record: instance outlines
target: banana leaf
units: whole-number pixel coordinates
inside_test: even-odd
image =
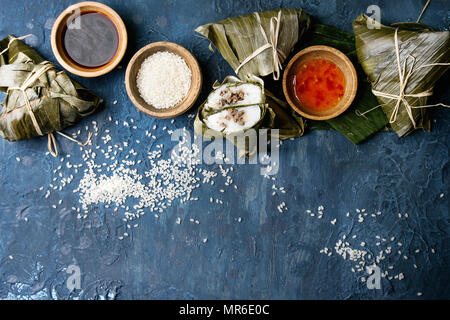
[[[195,31],[201,34],[211,41],[234,70],[238,68],[241,63],[258,49],[267,44],[258,22],[255,14],[248,14],[224,19],[217,22],[211,23],[197,27]],[[258,13],[260,17],[262,26],[268,38],[270,34],[270,20],[277,17],[281,10],[281,15],[280,28],[278,38],[277,49],[282,52],[285,57],[287,57],[295,45],[309,27],[310,23],[310,17],[301,9],[278,9]],[[272,50],[269,49],[262,52],[241,67],[238,73],[239,78],[245,80],[249,74],[260,77],[268,75],[274,72],[275,68]]]
[[[59,71],[52,65],[40,77],[25,90],[39,127],[43,135],[62,130],[67,127],[74,124],[99,109],[102,100],[91,92],[72,79],[63,71]],[[7,93],[5,100],[1,103],[0,122],[0,135],[5,139],[12,141],[28,139],[39,135],[27,110],[25,99],[22,91],[18,89],[32,72],[36,72],[48,64],[35,50],[13,36],[9,36],[0,41],[0,52],[6,51],[0,55],[0,91]]]
[[[400,79],[396,54],[395,38],[395,31],[398,27],[398,48],[401,66],[406,62],[406,71],[412,67],[413,71],[408,81],[404,92],[409,95],[422,93],[432,89],[441,76],[446,72],[448,66],[438,65],[421,67],[429,64],[446,63],[450,62],[450,31],[435,31],[424,25],[416,23],[401,23],[390,26],[380,25],[380,29],[368,29],[368,17],[362,14],[352,23],[356,39],[356,46],[358,59],[370,82],[373,90],[393,95],[399,95],[400,89]],[[417,108],[427,104],[428,97],[416,97],[406,96],[406,100],[412,107],[411,111],[414,121],[411,120],[407,109],[402,102],[399,107],[397,117],[391,118],[398,100],[377,96],[378,101],[386,115],[391,121],[391,126],[400,138],[419,128],[430,130],[430,121],[427,108]]]
[[[268,124],[263,126],[266,128],[277,129],[278,133],[277,137],[281,140],[298,137],[303,135],[305,130],[305,123],[304,119],[293,111],[288,104],[284,101],[279,99],[269,91],[265,88],[266,101],[274,115],[273,123]]]
[[[258,151],[257,144],[251,144],[246,134],[251,129],[279,129],[277,137],[280,139],[284,139],[302,135],[304,131],[304,125],[301,117],[296,118],[291,115],[290,110],[285,107],[282,101],[268,96],[264,90],[264,83],[260,78],[252,77],[248,81],[243,81],[233,76],[227,76],[222,83],[216,82],[213,86],[213,90],[205,101],[199,108],[194,124],[194,130],[197,134],[209,139],[222,137],[227,139],[233,143],[237,148],[239,157],[253,157]],[[260,108],[259,117],[255,123],[250,127],[228,133],[224,129],[220,130],[211,126],[210,117],[216,116],[233,109],[238,110],[247,110],[256,106]],[[252,84],[260,87],[260,99],[254,102],[245,104],[239,102],[231,105],[226,105],[215,108],[211,108],[212,102],[217,93],[225,88],[240,88],[245,84]],[[269,133],[268,139],[272,138],[274,133]]]

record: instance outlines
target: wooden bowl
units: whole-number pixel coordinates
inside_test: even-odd
[[[289,62],[283,76],[283,88],[284,94],[289,104],[296,112],[305,117],[314,120],[327,120],[336,117],[346,111],[353,101],[357,91],[358,80],[356,71],[352,63],[345,54],[338,50],[328,46],[318,45],[308,47],[296,54]],[[344,74],[346,84],[344,94],[340,101],[333,108],[326,110],[314,110],[306,107],[301,104],[295,93],[294,82],[295,76],[301,66],[306,62],[314,59],[320,59],[327,60],[335,64]]]
[[[126,49],[128,40],[126,28],[120,16],[111,8],[101,3],[89,1],[85,2],[81,2],[70,6],[62,12],[53,25],[51,36],[51,44],[53,52],[58,62],[68,71],[74,74],[84,77],[97,77],[106,74],[115,68],[124,56]],[[118,47],[114,57],[107,64],[97,67],[85,67],[76,63],[69,57],[64,48],[63,43],[64,32],[66,31],[68,21],[76,15],[82,14],[87,12],[98,12],[109,18],[115,26],[118,33],[119,39]]]
[[[149,44],[138,51],[131,59],[127,67],[125,78],[125,83],[128,96],[136,107],[141,111],[155,118],[169,118],[177,116],[184,113],[192,107],[199,96],[202,84],[202,76],[198,62],[192,53],[182,46],[172,42],[161,41]],[[144,60],[153,54],[162,51],[166,51],[177,55],[184,59],[191,72],[191,85],[186,95],[179,103],[172,107],[160,109],[148,104],[141,96],[138,89],[136,81],[139,70]]]

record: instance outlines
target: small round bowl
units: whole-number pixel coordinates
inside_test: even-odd
[[[199,96],[202,84],[202,76],[198,62],[192,53],[180,45],[172,42],[161,41],[149,44],[141,49],[133,56],[128,65],[125,76],[125,83],[128,96],[136,107],[141,111],[155,118],[169,118],[177,116],[184,113],[192,107]],[[166,51],[177,55],[184,59],[191,72],[191,85],[186,95],[179,103],[172,107],[160,109],[148,104],[140,95],[136,82],[138,73],[144,60],[155,53],[161,51]]]
[[[318,45],[308,47],[297,53],[290,61],[284,73],[283,80],[283,88],[284,94],[289,104],[296,112],[305,117],[314,120],[327,120],[336,117],[346,111],[353,101],[357,91],[358,80],[356,71],[353,65],[346,55],[334,48],[327,46]],[[306,62],[314,59],[320,59],[327,60],[335,64],[344,74],[346,84],[344,94],[342,98],[334,107],[327,110],[323,110],[319,111],[304,107],[300,102],[295,93],[294,82],[295,76],[301,66]]]
[[[106,74],[115,68],[124,56],[126,49],[128,40],[126,28],[120,16],[111,8],[99,2],[88,1],[86,2],[81,2],[70,6],[64,10],[56,20],[53,26],[51,36],[51,44],[54,55],[63,68],[72,73],[84,77],[97,77]],[[75,15],[79,15],[87,12],[98,12],[109,18],[115,26],[118,33],[119,39],[118,47],[114,57],[109,62],[102,66],[90,68],[82,66],[76,63],[69,57],[64,48],[63,43],[63,37],[69,19]]]

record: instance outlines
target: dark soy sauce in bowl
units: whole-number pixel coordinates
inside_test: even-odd
[[[88,68],[96,68],[104,65],[111,61],[115,57],[119,44],[119,35],[115,25],[106,15],[98,12],[85,12],[80,15],[75,17],[68,21],[63,37],[63,45],[68,57],[80,66]]]

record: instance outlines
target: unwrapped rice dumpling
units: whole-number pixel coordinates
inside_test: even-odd
[[[363,14],[353,22],[353,29],[355,34],[358,59],[369,79],[372,89],[390,122],[392,127],[400,137],[404,136],[418,128],[430,129],[430,124],[428,116],[428,99],[432,94],[432,89],[441,76],[447,71],[450,58],[450,31],[435,31],[424,25],[417,23],[399,23],[392,26],[381,25],[377,28],[370,29],[368,21],[369,17]]]
[[[197,116],[194,123],[194,129],[196,133],[206,138],[211,138],[224,137],[234,143],[238,149],[240,157],[251,157],[257,153],[257,145],[251,145],[248,141],[238,139],[250,129],[277,129],[277,138],[283,139],[301,136],[304,132],[304,124],[301,117],[297,117],[291,113],[289,109],[285,109],[282,102],[264,90],[264,83],[259,77],[251,77],[248,81],[243,81],[233,76],[229,76],[220,84],[216,82],[213,87],[214,89],[209,95],[205,102],[199,107]],[[273,137],[275,133],[271,131],[269,135]]]
[[[266,116],[268,122],[273,123],[274,114],[269,108],[265,101],[264,89],[262,80],[254,78],[253,81],[244,82],[233,76],[229,76],[224,80],[222,84],[214,83],[214,89],[209,95],[205,102],[199,108],[198,113],[194,123],[194,129],[196,133],[206,138],[219,137],[224,137],[228,139],[236,145],[239,151],[239,156],[251,156],[255,154],[257,150],[257,145],[246,145],[245,141],[239,142],[237,138],[240,134],[244,134],[248,129],[258,129]]]
[[[0,91],[7,94],[4,102],[0,104],[1,108],[0,115],[0,135],[5,139],[12,141],[27,139],[61,130],[76,123],[97,110],[102,100],[73,80],[63,71],[58,71],[52,63],[46,61],[33,49],[17,38],[10,36],[0,41]]]

